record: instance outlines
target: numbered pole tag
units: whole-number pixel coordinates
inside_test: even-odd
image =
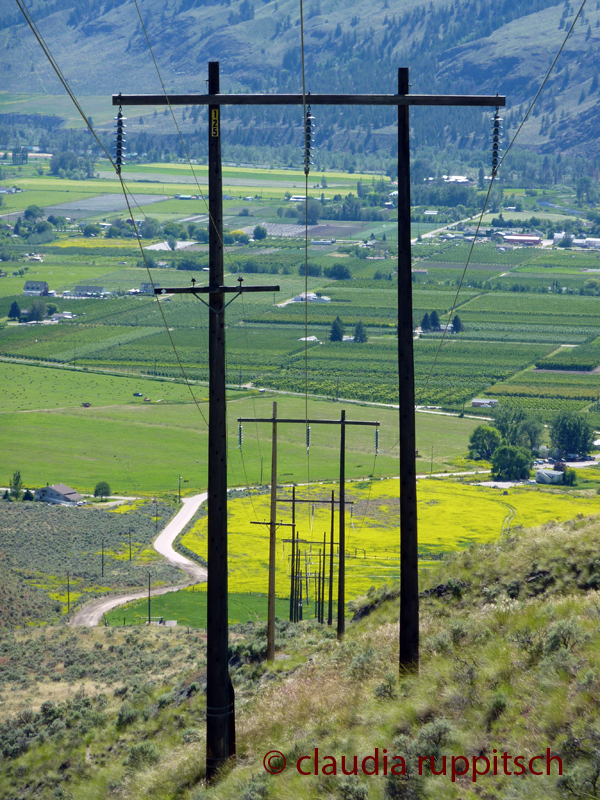
[[[211,136],[215,137],[219,137],[219,109],[211,109]]]

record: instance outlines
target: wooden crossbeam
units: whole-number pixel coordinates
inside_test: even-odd
[[[453,95],[353,94],[309,94],[305,98],[300,94],[178,94],[171,95],[159,94],[121,94],[112,96],[113,106],[147,105],[154,106],[177,105],[302,105],[304,102],[316,105],[358,106],[362,105],[377,106],[477,106],[504,107],[506,98],[502,96]]]

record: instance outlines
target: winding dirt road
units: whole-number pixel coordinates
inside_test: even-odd
[[[183,507],[158,536],[154,543],[154,548],[170,562],[186,573],[191,579],[187,583],[174,586],[151,590],[151,596],[161,595],[207,580],[207,572],[205,568],[193,562],[174,550],[172,545],[178,535],[190,521],[200,506],[207,499],[207,492],[182,500]],[[104,614],[113,609],[129,602],[147,597],[147,591],[142,591],[125,595],[105,597],[91,602],[77,612],[69,622],[69,626],[87,626],[92,627],[98,625]]]

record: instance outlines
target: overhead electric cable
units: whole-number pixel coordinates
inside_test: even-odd
[[[482,209],[471,244],[464,269],[462,273],[452,307],[448,316],[448,323],[455,311],[459,295],[469,266],[473,251],[487,206],[497,173],[530,115],[538,99],[551,75],[558,60],[563,51],[586,4],[587,0],[583,0],[567,33],[564,38],[558,51],[524,117],[501,158],[497,168],[493,171]],[[420,392],[419,401],[421,401],[430,381],[448,330],[448,325],[446,324],[425,383]]]

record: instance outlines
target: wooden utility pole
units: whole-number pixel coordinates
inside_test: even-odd
[[[400,474],[400,538],[401,554],[399,639],[400,643],[400,667],[417,668],[419,656],[419,605],[416,473],[415,453],[416,449],[415,420],[411,253],[410,203],[409,106],[398,106],[398,342],[399,398]],[[398,94],[409,96],[408,68],[400,68],[398,72]]]
[[[306,99],[302,94],[263,95],[249,94],[220,95],[218,63],[209,63],[208,94],[113,95],[113,105],[170,105],[207,105],[209,112],[209,166],[210,262],[209,288],[202,290],[210,293],[210,426],[214,434],[209,433],[209,570],[207,642],[207,777],[211,778],[227,758],[234,753],[233,734],[233,694],[227,670],[227,612],[226,479],[224,361],[218,353],[224,352],[224,293],[236,289],[222,286],[220,111],[221,105],[303,105]],[[398,294],[404,298],[399,310],[399,371],[401,455],[401,578],[400,665],[409,667],[418,665],[418,593],[416,535],[416,473],[414,465],[414,386],[412,361],[412,324],[410,258],[410,212],[408,126],[408,106],[505,106],[505,98],[500,96],[410,95],[408,89],[408,69],[399,71],[398,93],[389,95],[354,95],[310,94],[310,105],[341,105],[396,106],[399,113],[399,269]],[[177,290],[155,289],[155,293],[177,293]],[[243,290],[265,291],[262,287],[249,287]],[[220,421],[213,428],[213,411]],[[212,469],[212,460],[218,463],[216,473]],[[220,488],[216,490],[217,474]],[[215,562],[211,567],[211,552]]]
[[[345,435],[346,421],[345,410],[342,410],[340,424],[341,433],[340,438],[340,474],[339,497],[339,545],[338,568],[338,604],[337,635],[338,639],[342,637],[345,631]]]
[[[276,546],[276,522],[277,494],[277,403],[273,401],[272,446],[272,453],[270,507],[269,564],[268,599],[267,649],[267,661],[273,662],[275,657],[275,568]]]
[[[378,427],[381,423],[366,421],[346,420],[346,411],[342,410],[340,420],[276,418],[238,418],[238,423],[249,422],[257,423],[262,422],[271,422],[275,427],[275,424],[303,424],[307,425],[314,424],[340,425],[340,487],[339,550],[338,612],[338,620],[337,629],[338,637],[342,636],[345,630],[345,515],[344,511],[345,507],[345,429],[346,425],[374,426]]]
[[[335,502],[334,497],[334,492],[332,489],[331,504],[331,519],[330,542],[330,555],[329,578],[328,616],[328,626],[332,626],[333,600],[333,576],[334,554],[334,506]]]

